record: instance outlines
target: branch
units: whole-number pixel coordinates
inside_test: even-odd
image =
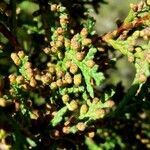
[[[7,27],[1,23],[0,24],[0,33],[1,33],[8,39],[11,44],[15,49],[17,51],[22,50],[22,48],[17,39],[11,32],[8,28],[7,30]]]
[[[109,39],[113,39],[117,37],[123,33],[124,31],[128,31],[138,27],[139,26],[143,24],[145,24],[143,23],[147,20],[150,20],[150,14],[149,14],[145,16],[137,19],[132,22],[127,23],[123,23],[120,27],[112,32],[111,32],[107,34],[102,37],[103,41],[107,42]]]

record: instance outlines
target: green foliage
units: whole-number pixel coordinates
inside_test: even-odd
[[[0,59],[5,59],[7,63],[7,68],[0,60],[0,74],[0,149],[13,149],[17,150],[24,149],[87,149],[92,150],[131,149],[135,149],[141,146],[148,148],[150,147],[148,129],[149,131],[148,122],[150,101],[148,101],[150,84],[149,80],[150,76],[150,4],[149,0],[135,4],[131,4],[129,14],[117,29],[111,32],[101,36],[97,35],[94,28],[95,24],[95,20],[85,8],[85,3],[92,4],[97,11],[95,4],[105,1],[81,1],[81,3],[70,1],[47,1],[49,0],[29,1],[23,0],[22,2],[12,1],[4,1],[0,2],[0,9],[2,20],[0,23],[0,39]],[[135,66],[136,72],[133,83],[126,93],[121,85],[113,85],[109,84],[109,79],[108,69],[115,68],[115,60],[118,61],[118,55],[127,57],[129,62]],[[130,137],[126,141],[123,139]]]
[[[64,107],[58,111],[54,118],[51,120],[52,126],[56,126],[58,124],[62,121],[63,117],[67,110],[67,107],[66,106]]]

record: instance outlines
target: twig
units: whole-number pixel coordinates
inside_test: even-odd
[[[143,24],[146,20],[150,20],[150,14],[149,14],[145,16],[137,19],[135,21],[127,23],[123,23],[120,27],[112,32],[111,32],[107,34],[102,37],[103,41],[107,42],[109,39],[112,39],[117,37],[123,33],[124,31],[128,31],[133,29]]]
[[[15,49],[17,51],[22,50],[22,48],[17,39],[11,32],[8,28],[7,30],[7,27],[1,23],[0,24],[0,33],[1,33],[8,39],[11,44]]]
[[[12,0],[14,1],[11,1],[12,14],[11,18],[10,22],[11,20],[10,24],[10,28],[13,34],[16,32],[17,25],[16,18],[16,0]]]
[[[45,39],[47,42],[50,37],[50,29],[49,16],[49,12],[50,14],[48,2],[47,0],[39,0],[39,6],[41,14],[43,26],[45,30],[45,35],[46,39]]]

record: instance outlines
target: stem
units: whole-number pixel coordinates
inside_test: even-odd
[[[44,40],[48,41],[50,38],[50,32],[51,34],[50,29],[50,21],[49,16],[50,12],[49,9],[48,0],[39,0],[39,6],[41,14],[41,15],[43,26],[45,30],[45,35],[46,39]]]
[[[11,2],[12,10],[11,22],[11,26],[10,27],[12,28],[10,28],[13,34],[17,33],[16,32],[17,25],[16,16],[16,0],[12,0]]]
[[[22,50],[22,48],[17,39],[11,32],[8,28],[7,30],[7,27],[0,22],[0,33],[1,33],[8,39],[11,44],[15,49],[17,51]]]

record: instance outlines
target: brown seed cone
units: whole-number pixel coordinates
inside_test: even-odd
[[[78,107],[78,103],[74,100],[72,100],[69,105],[70,106],[69,110],[72,111],[76,110]]]
[[[46,54],[50,54],[51,50],[49,47],[44,48],[43,50]]]
[[[68,84],[71,84],[72,82],[72,78],[70,74],[68,73],[65,74],[65,79]]]
[[[33,87],[35,87],[37,84],[36,80],[33,78],[31,78],[30,82],[30,86]]]
[[[82,45],[85,46],[89,46],[92,42],[92,40],[88,38],[86,38],[82,40]]]
[[[69,100],[69,96],[70,95],[66,94],[62,96],[62,99],[63,103],[67,103]]]
[[[87,134],[88,137],[93,138],[95,136],[95,132],[93,131],[89,132]]]
[[[64,44],[66,48],[69,48],[71,44],[71,41],[69,39],[65,39],[65,43]]]
[[[56,40],[56,46],[57,48],[61,48],[63,46],[63,42],[58,40],[57,42]]]
[[[86,126],[83,122],[79,122],[76,126],[79,131],[84,131],[86,127]]]
[[[64,33],[64,29],[62,27],[58,27],[56,31],[58,35],[59,34],[60,35]]]
[[[16,82],[19,84],[23,83],[24,79],[23,76],[19,75],[18,77],[17,75]]]
[[[66,134],[70,133],[69,132],[70,127],[63,127],[62,132]]]
[[[78,66],[75,64],[71,63],[71,65],[69,71],[73,74],[75,74],[78,70]]]
[[[98,119],[103,118],[105,114],[105,111],[103,109],[99,109],[95,111],[95,118]]]
[[[95,62],[92,60],[88,60],[86,63],[87,66],[91,68],[95,65]]]
[[[61,79],[58,79],[56,82],[56,83],[58,87],[62,87],[63,85],[63,83]]]
[[[32,64],[30,62],[26,62],[28,63],[25,63],[24,68],[27,69],[32,67]]]
[[[20,59],[16,53],[11,53],[11,57],[14,63],[18,66],[21,64],[21,60]]]
[[[84,37],[85,39],[87,37],[88,33],[88,29],[87,28],[83,28],[80,33],[80,35]]]
[[[77,87],[78,86],[81,84],[82,80],[82,75],[80,74],[76,74],[78,75],[74,75],[74,83]]]
[[[84,114],[87,113],[88,109],[88,106],[85,104],[83,104],[80,109],[80,114]]]
[[[53,4],[50,6],[50,10],[53,11],[57,11],[57,4]]]
[[[76,55],[76,59],[79,61],[83,60],[84,56],[84,52],[77,52]]]
[[[16,75],[13,74],[9,75],[10,84],[11,83],[17,82],[16,81]]]
[[[42,77],[41,75],[41,80],[43,83],[44,84],[48,84],[51,80],[51,78],[47,75],[43,75]]]
[[[51,89],[53,90],[57,88],[57,86],[56,82],[52,82],[50,86]]]
[[[18,54],[19,58],[21,59],[25,57],[24,51],[19,51]]]

